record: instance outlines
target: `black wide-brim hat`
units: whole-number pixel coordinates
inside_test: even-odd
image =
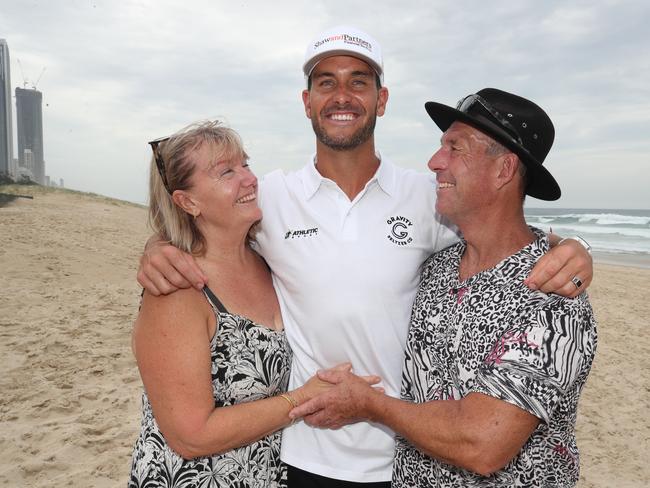
[[[543,166],[543,162],[551,148],[554,140],[555,132],[552,122],[544,110],[529,100],[507,92],[492,88],[486,88],[461,100],[456,108],[433,102],[424,103],[426,111],[439,128],[444,132],[456,121],[466,123],[486,134],[516,154],[527,168],[527,181],[526,194],[542,200],[557,200],[561,195],[560,187],[549,171]]]

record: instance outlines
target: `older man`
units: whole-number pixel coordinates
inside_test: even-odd
[[[525,194],[549,201],[559,198],[559,186],[542,164],[554,140],[554,127],[544,111],[529,100],[495,89],[484,89],[461,100],[456,109],[430,101],[425,108],[443,132],[440,148],[428,164],[438,177],[436,210],[456,224],[464,236],[461,242],[432,256],[424,265],[421,282],[413,308],[402,380],[402,401],[382,394],[348,373],[323,372],[322,377],[338,384],[336,389],[294,410],[295,415],[311,414],[310,424],[333,428],[349,421],[363,419],[384,424],[398,433],[393,487],[437,486],[442,487],[491,486],[574,486],[579,476],[578,455],[574,431],[578,399],[590,369],[596,346],[596,327],[586,293],[572,299],[528,289],[521,281],[550,246],[546,234],[525,224],[523,206]]]
[[[354,27],[339,26],[322,33],[308,44],[303,66],[307,87],[302,93],[305,113],[316,135],[316,152],[302,170],[286,173],[276,170],[260,182],[260,203],[264,217],[256,237],[257,248],[271,268],[287,334],[294,356],[290,384],[299,385],[318,369],[349,361],[358,374],[379,374],[389,395],[399,396],[401,366],[408,328],[409,312],[417,290],[420,266],[431,253],[440,250],[458,239],[435,212],[435,185],[426,175],[397,167],[375,148],[374,133],[375,121],[385,113],[389,93],[383,82],[383,59],[378,41]],[[290,465],[289,479],[291,486],[388,486],[394,453],[393,431],[365,421],[338,431],[315,429],[299,421],[283,432],[282,459]],[[201,273],[189,256],[169,247],[154,246],[145,254],[138,280],[153,294],[172,292],[176,286],[203,285]],[[532,277],[538,286],[573,294],[578,290],[570,280],[575,274],[585,279],[584,288],[591,276],[591,262],[583,248],[573,239],[553,250]]]

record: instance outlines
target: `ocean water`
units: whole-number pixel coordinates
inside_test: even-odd
[[[565,237],[578,235],[587,240],[595,251],[617,254],[631,254],[650,258],[650,209],[643,210],[595,209],[582,209],[560,208],[556,209],[540,208],[525,208],[525,216],[528,224],[547,231],[552,228],[553,232]]]

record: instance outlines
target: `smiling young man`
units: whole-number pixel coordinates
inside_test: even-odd
[[[318,141],[326,148],[341,152],[354,149],[366,142],[373,136],[377,116],[383,116],[388,98],[388,90],[377,83],[377,74],[368,64],[352,56],[335,56],[323,60],[314,67],[309,78],[309,89],[303,91],[302,96],[306,114],[311,120],[313,129]]]
[[[346,362],[352,363],[355,373],[380,375],[387,395],[399,397],[400,375],[411,306],[419,283],[419,269],[428,256],[459,239],[435,211],[435,183],[430,176],[397,167],[375,149],[374,130],[376,119],[385,113],[389,93],[383,82],[383,60],[379,43],[369,35],[351,27],[336,27],[317,36],[307,47],[303,69],[308,84],[302,95],[305,111],[316,135],[316,152],[302,170],[286,173],[277,170],[260,180],[260,205],[264,215],[256,238],[257,248],[272,270],[287,335],[294,354],[290,384],[298,384],[318,370]],[[366,421],[335,431],[315,429],[300,421],[283,431],[282,459],[289,465],[289,486],[305,488],[320,486],[389,486],[394,450],[393,431]],[[151,246],[143,257],[138,280],[153,293],[170,293],[177,287],[202,286],[205,279],[189,257],[168,246]],[[578,273],[584,280],[583,289],[591,278],[591,261],[580,245],[571,240],[548,255],[533,277],[538,286],[574,294],[578,291],[569,279]]]
[[[383,64],[378,43],[367,34],[349,29],[325,33],[309,45],[303,70],[309,86],[302,94],[306,116],[310,119],[316,138],[316,153],[302,170],[292,173],[274,172],[263,178],[261,200],[265,218],[255,239],[273,272],[282,307],[285,326],[294,354],[291,381],[299,382],[304,375],[348,361],[360,375],[372,371],[383,379],[383,385],[392,396],[399,392],[401,354],[406,337],[409,310],[418,281],[418,268],[430,252],[442,249],[458,239],[454,233],[434,216],[433,182],[420,173],[395,166],[375,149],[374,134],[376,119],[384,115],[389,92],[382,82]],[[315,429],[300,421],[283,432],[282,458],[289,466],[289,486],[342,486],[341,481],[368,486],[384,486],[389,483],[394,444],[393,432],[365,422],[335,432]],[[313,230],[312,234],[296,234],[303,230]]]

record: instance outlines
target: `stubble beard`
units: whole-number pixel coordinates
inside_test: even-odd
[[[320,124],[317,117],[312,117],[311,120],[313,129],[318,141],[330,148],[336,151],[346,151],[354,149],[369,140],[373,136],[376,123],[376,115],[373,115],[364,126],[348,137],[343,136],[339,137],[333,137],[327,134]]]

